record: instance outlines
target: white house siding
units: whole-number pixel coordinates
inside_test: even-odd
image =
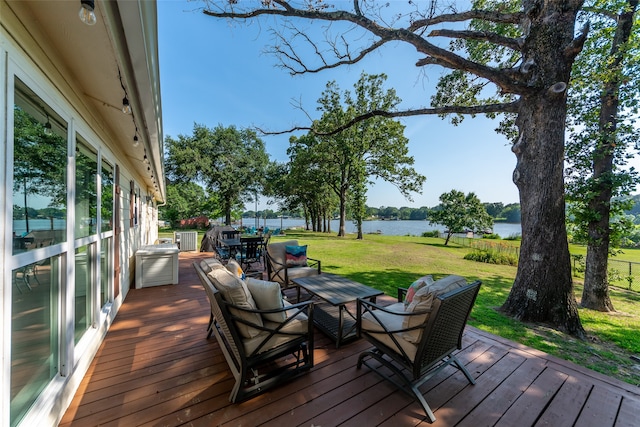
[[[0,291],[1,385],[0,426],[39,426],[56,425],[67,407],[126,295],[133,285],[135,250],[157,240],[157,204],[164,201],[160,105],[142,106],[139,100],[131,99],[138,122],[112,111],[122,97],[121,85],[135,93],[153,94],[159,99],[157,82],[138,81],[137,76],[158,74],[136,69],[118,46],[128,41],[112,27],[122,13],[128,15],[125,25],[142,22],[140,33],[153,36],[154,26],[145,20],[155,15],[155,3],[117,0],[107,3],[95,1],[99,24],[88,29],[76,25],[80,1],[0,1],[0,175]],[[63,177],[66,220],[31,218],[29,229],[14,238],[14,232],[26,221],[22,210],[30,212],[21,197],[36,198],[46,205],[51,195],[42,189],[26,190],[36,179],[21,173],[14,157],[33,152],[14,144],[18,114],[38,121],[33,128],[40,132],[36,137],[26,136],[24,140],[47,141],[45,123],[52,118],[67,126],[54,129],[55,138],[61,141],[60,150],[66,152]],[[69,52],[85,52],[88,37],[102,56],[114,58],[110,67],[96,66],[92,61],[70,60]],[[131,19],[131,10],[138,2],[145,18]],[[136,128],[142,147],[132,148],[132,126]],[[113,168],[113,177],[102,180],[102,164]],[[94,87],[96,93],[115,93],[114,99],[107,100],[91,95]],[[120,192],[116,193],[108,180],[119,176]],[[117,252],[120,266],[119,277],[113,276]],[[132,198],[137,203],[133,219],[129,203]],[[117,227],[120,231],[118,251],[114,251]],[[88,151],[79,155],[79,137]],[[142,149],[152,160],[149,164],[142,161]],[[96,78],[88,86],[86,72]],[[117,209],[120,222],[112,222]],[[111,197],[111,218],[101,218],[108,214]],[[140,125],[143,121],[152,124],[149,129]],[[151,178],[148,167],[152,169],[157,181]],[[19,175],[24,182],[14,182]],[[38,148],[47,144],[35,142]]]

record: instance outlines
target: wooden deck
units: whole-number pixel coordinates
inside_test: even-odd
[[[358,354],[370,346],[362,339],[338,348],[320,332],[316,333],[315,366],[308,374],[246,402],[231,405],[228,400],[233,382],[232,377],[215,339],[206,340],[206,330],[209,317],[209,302],[190,263],[211,254],[181,252],[180,257],[180,284],[131,290],[127,298],[70,406],[62,419],[61,426],[137,426],[212,425],[243,426],[271,425],[280,427],[297,426],[403,426],[428,425],[418,405],[366,367],[359,370],[355,367]],[[425,384],[422,389],[437,418],[436,426],[599,426],[640,426],[640,388],[619,381],[469,326],[465,332],[464,345],[458,356],[477,379],[477,385],[469,385],[460,373],[449,367]]]

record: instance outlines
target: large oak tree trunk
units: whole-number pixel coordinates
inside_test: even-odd
[[[570,258],[565,223],[564,182],[563,176],[565,119],[566,115],[566,84],[569,80],[572,63],[565,50],[573,40],[575,17],[581,2],[553,2],[524,2],[529,4],[530,32],[526,38],[523,50],[525,60],[531,59],[536,62],[529,80],[535,89],[523,95],[517,121],[520,134],[518,141],[511,147],[517,158],[513,179],[519,190],[522,216],[522,243],[517,274],[511,291],[501,310],[522,321],[549,322],[560,329],[580,337],[584,336],[573,291]]]

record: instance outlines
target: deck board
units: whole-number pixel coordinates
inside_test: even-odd
[[[356,369],[358,355],[371,346],[361,339],[336,349],[334,342],[318,331],[315,336],[314,369],[284,386],[268,391],[246,402],[231,404],[228,399],[233,383],[233,378],[215,339],[205,339],[209,316],[209,302],[190,263],[212,255],[192,252],[180,252],[180,284],[131,290],[62,420],[60,426],[181,426],[256,426],[260,425],[287,426],[430,426],[418,404],[366,367]],[[422,385],[421,390],[436,416],[435,426],[531,426],[535,425],[626,426],[639,426],[640,392],[638,388],[538,351],[467,326],[458,357],[476,379],[476,385],[470,385],[460,372],[451,367],[446,368]],[[390,297],[380,297],[378,303],[392,302]]]

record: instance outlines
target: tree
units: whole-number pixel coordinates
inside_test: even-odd
[[[384,219],[397,219],[399,216],[399,212],[398,208],[389,206],[390,207],[380,207],[379,212],[380,216]]]
[[[426,220],[428,217],[428,213],[429,209],[425,207],[421,207],[418,209],[413,209],[411,212],[409,220]]]
[[[262,186],[269,160],[263,141],[251,130],[239,130],[233,126],[225,127],[219,125],[212,130],[202,125],[194,124],[193,136],[179,135],[177,139],[166,137],[167,152],[166,171],[170,180],[177,182],[185,182],[196,181],[204,184],[208,191],[217,197],[221,205],[221,209],[225,216],[225,224],[231,224],[232,211],[242,209],[244,201],[250,200]]]
[[[583,4],[583,0],[524,0],[515,7],[490,0],[474,1],[472,10],[461,12],[447,5],[446,13],[438,13],[438,4],[434,1],[422,5],[415,2],[352,2],[349,10],[339,10],[336,3],[318,0],[299,4],[282,0],[247,2],[206,0],[205,14],[218,18],[253,19],[262,16],[282,16],[282,25],[274,31],[276,39],[272,50],[281,60],[281,65],[294,74],[319,71],[356,63],[394,41],[410,44],[424,57],[414,64],[420,67],[439,66],[452,71],[440,79],[437,96],[432,99],[432,107],[399,111],[375,110],[362,114],[332,131],[337,132],[371,116],[398,117],[427,114],[456,114],[456,119],[465,115],[507,113],[517,128],[517,134],[509,133],[513,141],[512,149],[517,159],[513,179],[520,192],[523,236],[516,280],[501,310],[519,320],[546,322],[579,337],[584,336],[574,296],[565,222],[564,189],[564,148],[567,89],[573,63],[581,49],[588,32],[586,27],[575,36],[576,17]],[[324,43],[295,24],[301,20],[320,20],[326,22]],[[460,29],[462,22],[471,22],[483,27],[481,31]],[[439,36],[452,39],[448,49],[435,41]],[[331,32],[331,23],[345,24],[335,26],[341,32],[337,36]],[[312,56],[304,55],[304,42]]]
[[[347,204],[350,196],[354,208],[352,212],[358,226],[358,238],[362,239],[362,220],[364,216],[366,182],[371,177],[380,178],[395,185],[405,197],[410,198],[410,192],[420,192],[425,178],[413,169],[414,158],[408,155],[408,140],[403,136],[404,126],[397,121],[382,117],[373,117],[360,121],[338,133],[305,140],[315,144],[307,146],[314,152],[317,171],[323,174],[325,182],[331,187],[339,199],[339,214],[340,222],[338,236],[346,236],[345,227]],[[363,73],[354,87],[354,95],[347,91],[341,95],[338,85],[334,82],[329,82],[319,101],[319,109],[323,114],[317,125],[318,129],[330,130],[342,125],[357,116],[376,109],[393,110],[400,101],[393,90],[384,91],[382,85],[386,79],[386,75],[368,75]]]
[[[521,209],[519,204],[515,203],[513,204],[509,204],[504,207],[500,214],[500,217],[504,218],[506,222],[511,223],[517,223],[521,222]]]
[[[218,206],[220,206],[215,196],[209,197],[201,186],[194,182],[180,182],[176,183],[167,183],[167,205],[159,207],[159,212],[164,220],[170,221],[173,223],[180,220],[203,215],[211,217],[218,217],[222,213]]]
[[[634,20],[638,7],[638,0],[626,0],[614,2],[595,1],[588,7],[585,19],[589,19],[592,27],[591,34],[575,64],[570,93],[569,112],[572,133],[567,146],[567,156],[570,162],[567,174],[567,188],[571,217],[577,226],[576,237],[583,238],[587,244],[586,268],[581,306],[601,311],[615,311],[608,290],[608,260],[611,244],[620,244],[621,237],[630,231],[630,224],[622,213],[631,206],[629,196],[640,180],[634,168],[625,169],[630,148],[640,139],[640,128],[634,125],[637,118],[640,93],[637,76],[640,72],[640,41],[634,27],[639,25]]]
[[[473,192],[466,195],[462,192],[457,190],[452,190],[451,192],[442,194],[439,199],[441,203],[435,208],[429,211],[428,217],[430,222],[440,224],[447,227],[445,245],[447,245],[451,236],[455,233],[460,233],[465,230],[469,229],[475,232],[481,232],[493,226],[493,220],[489,215],[481,202]]]
[[[496,203],[483,203],[488,214],[495,219],[495,218],[499,218],[499,217],[501,213],[504,208],[504,204],[502,202],[498,202]]]
[[[288,152],[290,157],[289,170],[284,187],[285,193],[289,198],[288,208],[293,209],[297,206],[302,206],[305,214],[305,218],[310,219],[313,231],[322,231],[322,222],[327,223],[336,204],[336,197],[327,180],[327,171],[323,166],[324,153],[315,148],[320,143],[314,135],[310,134],[298,138],[294,137],[290,138],[290,145]]]

